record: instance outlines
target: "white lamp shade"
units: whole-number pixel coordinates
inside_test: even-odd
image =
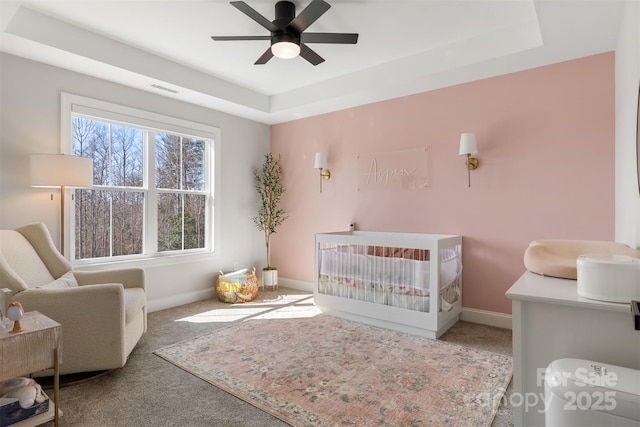
[[[271,46],[271,50],[274,56],[284,59],[289,59],[294,58],[298,56],[300,52],[300,46],[295,43],[286,41],[282,41],[276,43]]]
[[[316,152],[315,155],[314,168],[317,169],[326,169],[326,157],[325,153],[320,152]]]
[[[15,321],[20,320],[22,319],[24,314],[23,311],[20,306],[14,305],[10,305],[7,310],[7,318],[9,318],[9,320]]]
[[[464,133],[461,134],[459,151],[459,155],[468,155],[466,154],[474,155],[478,153],[475,134],[471,133]]]
[[[35,154],[30,157],[31,186],[36,187],[59,187],[63,186],[81,188],[88,188],[93,186],[93,160],[89,158],[77,156],[60,154]]]

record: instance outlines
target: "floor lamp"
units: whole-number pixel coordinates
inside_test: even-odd
[[[65,207],[65,197],[66,187],[81,188],[89,188],[93,186],[93,160],[90,158],[61,154],[35,154],[30,157],[31,187],[60,188],[60,251],[64,256],[65,248],[65,223],[64,219]]]

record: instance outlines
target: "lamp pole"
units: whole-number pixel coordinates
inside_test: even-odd
[[[65,216],[65,191],[66,193],[65,185],[60,185],[60,192],[61,196],[60,198],[61,202],[61,206],[60,213],[61,211],[60,234],[60,243],[61,247],[60,250],[64,257],[65,254],[65,222],[64,220]]]

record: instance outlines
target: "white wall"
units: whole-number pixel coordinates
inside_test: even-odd
[[[616,157],[615,168],[616,190],[615,239],[635,247],[640,247],[640,197],[638,189],[636,158],[636,134],[638,91],[640,76],[640,7],[638,1],[626,1],[616,54],[616,83],[615,87],[616,105]]]
[[[1,53],[0,60],[0,228],[13,228],[33,222],[44,222],[59,245],[59,194],[54,191],[54,201],[50,200],[51,190],[31,188],[29,181],[29,155],[33,153],[58,153],[60,148],[60,92],[66,92],[215,126],[221,129],[221,191],[216,196],[218,205],[221,237],[219,255],[213,256],[177,257],[173,259],[151,260],[86,267],[82,269],[118,268],[124,266],[141,266],[146,269],[149,307],[151,311],[182,304],[212,296],[214,280],[219,270],[230,271],[235,261],[244,266],[262,267],[265,261],[263,237],[251,220],[259,204],[253,190],[252,167],[260,164],[264,156],[270,149],[270,126],[207,109],[14,56]]]

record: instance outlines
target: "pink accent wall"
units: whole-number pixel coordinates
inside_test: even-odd
[[[512,304],[503,294],[524,271],[523,254],[530,241],[544,238],[614,240],[614,56],[611,52],[340,111],[272,126],[272,153],[281,155],[286,189],[282,204],[290,216],[272,239],[272,263],[279,268],[281,278],[313,282],[314,233],[343,230],[353,221],[360,230],[459,234],[463,236],[463,307],[510,314]],[[405,191],[357,191],[357,154],[384,152],[420,147],[428,147],[430,187],[425,190]],[[464,157],[458,156],[459,139],[462,132],[473,132],[477,136],[479,168],[471,172],[471,188],[468,188]],[[318,171],[313,168],[315,151],[325,151],[332,178],[324,183],[324,191],[320,194]]]

